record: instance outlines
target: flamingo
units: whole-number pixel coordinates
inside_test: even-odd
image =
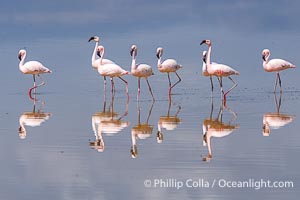
[[[137,158],[138,154],[137,141],[139,139],[143,140],[148,138],[151,137],[153,130],[153,125],[151,125],[149,124],[149,120],[151,115],[154,104],[154,101],[152,101],[152,103],[150,107],[146,121],[143,124],[141,121],[141,111],[139,103],[139,100],[138,103],[138,124],[133,127],[132,128],[131,133],[132,143],[131,150],[130,150],[132,158]]]
[[[138,77],[138,94],[137,98],[139,97],[140,93],[140,79],[144,77],[148,85],[150,93],[151,93],[153,101],[155,101],[153,93],[151,87],[149,83],[148,78],[149,77],[154,74],[152,71],[152,67],[146,64],[136,64],[137,48],[137,46],[136,45],[132,45],[131,48],[130,53],[132,57],[132,61],[131,70],[132,75]]]
[[[229,108],[222,104],[221,105],[217,116],[214,120],[213,115],[213,110],[214,106],[213,105],[213,101],[211,101],[211,108],[210,117],[203,120],[202,128],[203,130],[203,146],[207,146],[208,150],[208,155],[203,157],[203,161],[210,161],[212,158],[212,150],[211,139],[214,137],[218,138],[222,138],[227,136],[229,135],[235,130],[239,128],[239,125],[232,124],[232,121],[236,120],[237,116],[238,115]],[[231,113],[233,114],[233,118],[227,123],[223,122],[223,109],[224,107]]]
[[[285,70],[291,68],[295,68],[297,67],[293,64],[289,62],[282,59],[273,59],[269,60],[270,55],[270,51],[269,49],[265,49],[262,51],[263,67],[266,72],[275,72],[277,73],[274,88],[274,92],[276,92],[276,89],[278,80],[279,80],[280,92],[282,92],[281,81],[281,79],[279,73],[280,71]]]
[[[175,59],[168,59],[162,62],[163,47],[159,47],[158,46],[156,55],[158,59],[157,66],[158,66],[158,70],[163,73],[167,73],[168,74],[169,88],[168,94],[169,93],[170,94],[173,87],[179,83],[180,81],[181,83],[181,79],[179,76],[177,72],[178,69],[182,68],[182,65],[179,65]],[[170,76],[169,74],[172,72],[174,72],[178,78],[178,81],[172,85],[171,86]]]
[[[114,111],[114,96],[112,96],[111,105],[110,104],[108,111],[106,108],[106,101],[104,101],[103,111],[97,112],[92,116],[92,126],[95,137],[95,141],[90,142],[90,146],[95,149],[99,152],[103,152],[105,148],[104,138],[103,137],[103,133],[109,136],[113,136],[118,134],[120,132],[125,128],[129,126],[129,122],[128,121],[124,121],[123,118],[127,115],[128,111],[128,100],[126,103],[126,110],[125,112],[121,117],[120,114]]]
[[[18,54],[18,57],[20,61],[19,66],[19,70],[24,74],[32,74],[33,76],[34,83],[33,87],[30,88],[28,92],[29,97],[32,98],[31,96],[31,92],[34,88],[34,90],[38,87],[39,87],[46,84],[45,83],[43,79],[41,78],[40,74],[48,73],[52,73],[52,71],[44,66],[43,64],[37,61],[29,61],[25,63],[26,55],[26,50],[22,49],[21,49]],[[36,80],[35,76],[37,75],[39,77],[42,82],[40,84],[36,85]]]
[[[113,78],[116,77],[117,77],[125,83],[126,87],[126,93],[129,98],[128,91],[128,82],[121,77],[122,76],[130,73],[130,72],[123,69],[118,65],[114,63],[110,63],[104,64],[103,63],[104,52],[105,50],[103,46],[98,46],[99,53],[100,59],[100,65],[98,65],[98,73],[102,76],[109,76],[111,80],[112,86],[112,90],[113,92],[114,84]]]
[[[219,81],[221,89],[221,91],[225,100],[226,100],[226,95],[233,89],[237,86],[237,83],[229,76],[234,75],[239,75],[240,73],[232,68],[226,65],[217,63],[211,63],[210,59],[211,55],[212,43],[210,40],[203,40],[200,44],[200,45],[204,44],[204,43],[208,45],[207,60],[206,59],[207,70],[208,74],[216,76],[220,78]],[[225,94],[223,90],[223,85],[222,80],[223,77],[228,77],[234,84]]]
[[[294,120],[295,117],[293,115],[285,114],[280,112],[282,93],[280,93],[279,103],[277,100],[277,97],[275,92],[274,94],[274,99],[276,107],[276,112],[268,112],[263,115],[263,131],[262,129],[263,136],[269,136],[271,131],[271,129],[278,129],[290,123]]]
[[[43,112],[41,108],[36,111],[36,99],[32,99],[34,100],[34,104],[33,111],[31,112],[23,112],[19,118],[19,125],[20,125],[18,130],[20,139],[24,139],[26,138],[27,134],[26,126],[32,127],[36,127],[41,126],[41,124],[49,119],[52,114],[49,112]]]
[[[181,120],[178,116],[179,113],[181,109],[181,106],[178,106],[178,109],[174,116],[170,113],[171,105],[172,101],[170,100],[169,99],[169,103],[167,115],[164,115],[160,116],[158,123],[157,141],[157,143],[162,143],[163,141],[163,134],[162,129],[165,129],[169,131],[174,130],[177,128],[178,124],[182,123],[181,122]]]
[[[100,52],[100,50],[98,46],[99,44],[100,38],[97,36],[92,36],[88,41],[88,42],[93,41],[95,41],[95,46],[92,56],[91,60],[92,62],[92,66],[94,69],[98,69],[98,67],[101,63],[100,62],[101,59],[96,59],[96,54],[100,57],[101,57]],[[114,62],[108,59],[102,59],[102,64],[110,64],[114,63]],[[106,93],[106,76],[103,76],[104,82],[104,90]]]

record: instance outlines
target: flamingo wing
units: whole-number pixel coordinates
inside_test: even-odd
[[[24,66],[26,72],[24,73],[33,74],[38,74],[47,73],[51,73],[51,70],[50,70],[41,64],[40,62],[36,61],[29,61],[25,63]]]
[[[268,64],[274,71],[278,71],[287,69],[288,68],[293,68],[297,67],[293,64],[285,60],[281,59],[273,59],[269,61]]]

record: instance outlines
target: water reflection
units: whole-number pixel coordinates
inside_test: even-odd
[[[27,133],[26,126],[33,127],[41,126],[41,124],[50,118],[51,114],[50,112],[43,112],[42,109],[46,102],[38,100],[34,97],[31,96],[33,101],[33,108],[32,112],[23,112],[19,118],[19,122],[20,126],[18,130],[20,139],[25,139],[27,135]],[[37,109],[36,109],[38,102],[40,105],[41,106]]]
[[[280,113],[281,101],[282,97],[282,93],[280,93],[280,96],[278,102],[277,99],[276,93],[274,93],[274,100],[276,108],[276,112],[268,112],[264,114],[263,119],[263,131],[262,129],[263,136],[269,136],[271,131],[271,129],[278,129],[292,122],[294,118],[294,116],[286,114]]]
[[[112,95],[111,103],[110,104],[107,110],[106,105],[106,99],[104,99],[104,100],[103,110],[99,112],[94,113],[92,117],[92,126],[95,137],[95,141],[89,142],[90,147],[98,151],[99,152],[103,152],[105,148],[104,138],[103,138],[102,134],[104,133],[109,136],[112,136],[117,134],[121,131],[126,127],[128,127],[129,123],[128,121],[123,121],[123,119],[128,113],[128,100],[127,98],[125,114],[121,115],[114,111],[114,95]]]
[[[204,119],[202,129],[203,127],[203,146],[207,146],[208,150],[208,155],[203,157],[203,161],[210,161],[212,158],[212,146],[211,141],[212,137],[222,138],[223,137],[227,136],[232,133],[235,129],[239,128],[239,126],[231,123],[237,119],[237,114],[224,104],[222,100],[221,102],[218,114],[216,118],[213,118],[213,112],[214,108],[213,99],[211,99],[211,110],[209,118]],[[234,116],[227,122],[228,123],[223,122],[223,112],[224,108],[230,113]]]
[[[179,113],[181,109],[181,107],[179,104],[176,113],[173,115],[170,114],[170,113],[172,102],[171,98],[170,97],[168,102],[169,102],[167,114],[162,116],[160,116],[158,123],[157,141],[157,143],[162,143],[163,141],[163,136],[162,129],[165,129],[169,131],[174,130],[177,128],[178,124],[182,123],[181,122],[181,120],[178,116]]]
[[[132,143],[131,150],[131,154],[132,158],[137,158],[138,154],[137,140],[139,139],[143,140],[149,138],[152,134],[154,125],[149,125],[149,121],[153,107],[154,103],[154,101],[153,100],[150,106],[147,118],[145,122],[146,123],[141,123],[141,109],[138,100],[138,124],[133,127],[131,131]]]

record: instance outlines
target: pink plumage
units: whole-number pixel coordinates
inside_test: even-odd
[[[274,88],[274,92],[276,92],[276,88],[278,80],[279,80],[280,92],[282,92],[281,81],[281,79],[279,73],[280,71],[285,70],[291,68],[295,68],[297,67],[293,64],[285,60],[281,59],[273,59],[269,60],[270,55],[270,51],[269,49],[265,49],[262,51],[263,67],[266,72],[275,72],[277,73]]]

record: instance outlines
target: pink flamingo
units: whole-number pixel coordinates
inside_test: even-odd
[[[114,88],[114,83],[113,78],[116,77],[117,77],[125,83],[126,87],[126,93],[129,98],[128,91],[128,82],[124,80],[121,76],[125,75],[130,73],[130,72],[123,69],[118,65],[114,63],[111,63],[103,64],[104,51],[104,47],[103,46],[99,46],[98,49],[100,53],[100,65],[98,65],[98,71],[101,76],[109,76],[111,80],[112,88],[112,92]]]
[[[98,67],[100,64],[100,58],[98,59],[96,59],[96,54],[100,57],[101,57],[100,52],[100,50],[98,46],[99,44],[100,38],[97,36],[92,36],[88,41],[88,42],[93,41],[95,41],[95,46],[92,56],[92,65],[94,69],[98,69]],[[114,63],[114,62],[108,59],[102,59],[102,64],[110,64]],[[104,90],[106,93],[106,76],[103,76],[104,80]]]
[[[31,92],[34,88],[34,92],[36,88],[46,84],[45,83],[44,81],[41,77],[40,74],[48,73],[52,73],[52,71],[47,68],[41,63],[37,61],[29,61],[25,63],[26,55],[26,50],[22,49],[21,49],[18,54],[18,57],[20,61],[19,66],[20,71],[24,74],[32,74],[33,76],[34,83],[33,87],[30,88],[28,92],[29,97],[32,99],[31,94]],[[36,80],[35,76],[37,75],[40,78],[41,82],[40,84],[36,85]]]
[[[148,78],[149,77],[153,74],[151,66],[150,66],[146,64],[136,64],[137,48],[137,46],[136,45],[132,45],[131,48],[130,53],[132,57],[131,73],[132,75],[137,77],[138,79],[138,94],[137,98],[139,97],[140,93],[140,79],[144,77],[148,85],[150,93],[151,93],[153,101],[155,101],[153,93],[151,87],[149,83]]]
[[[270,51],[269,49],[265,49],[262,51],[263,67],[266,72],[276,72],[277,74],[274,87],[274,92],[276,92],[276,90],[278,79],[279,81],[280,91],[282,94],[281,79],[279,73],[280,71],[285,70],[291,68],[295,68],[297,67],[293,64],[289,62],[282,59],[275,59],[269,60],[270,55]]]
[[[210,40],[203,40],[200,44],[200,45],[204,44],[204,43],[208,45],[207,59],[206,60],[207,70],[208,74],[216,76],[220,78],[221,79],[218,79],[220,84],[221,90],[223,94],[224,99],[226,100],[226,95],[233,89],[237,86],[237,83],[229,76],[234,75],[239,75],[240,73],[232,68],[226,65],[217,63],[211,63],[210,59],[211,55],[212,44]],[[228,77],[234,84],[225,94],[223,90],[223,85],[222,80],[223,77]]]
[[[168,75],[169,87],[169,95],[171,92],[172,88],[180,82],[181,82],[181,79],[177,73],[177,70],[183,67],[181,66],[183,65],[179,65],[175,59],[168,59],[162,62],[162,59],[163,49],[164,48],[161,47],[157,48],[157,53],[156,55],[158,59],[157,67],[158,65],[158,70],[163,73],[167,73]],[[170,75],[169,75],[171,72],[175,73],[178,78],[178,81],[172,85],[171,86]]]

